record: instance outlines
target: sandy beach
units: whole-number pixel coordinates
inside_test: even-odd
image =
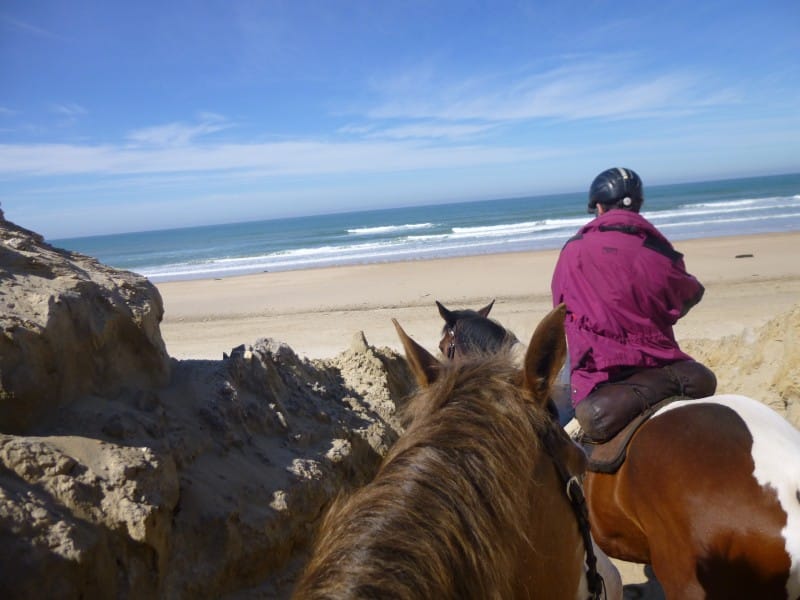
[[[301,357],[316,358],[332,357],[347,348],[354,334],[362,330],[369,344],[401,349],[390,319],[396,317],[412,336],[432,351],[436,346],[442,323],[435,306],[436,299],[450,308],[481,307],[493,299],[497,299],[491,315],[526,341],[538,322],[551,306],[550,279],[559,252],[555,250],[269,273],[217,279],[157,283],[165,304],[165,316],[161,329],[170,355],[178,359],[195,358],[217,359],[240,344],[252,344],[257,338],[268,337],[288,343]],[[704,299],[676,326],[677,339],[716,339],[757,327],[800,302],[800,232],[689,240],[674,244],[684,254],[687,267],[707,287]]]

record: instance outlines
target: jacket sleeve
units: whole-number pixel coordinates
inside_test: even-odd
[[[668,282],[670,302],[671,308],[677,312],[676,320],[686,315],[690,309],[700,302],[704,294],[705,288],[695,277],[686,271],[683,260],[678,260],[673,263]]]
[[[680,314],[679,319],[686,315],[689,311],[693,307],[700,302],[704,294],[705,290],[704,286],[692,276],[688,275],[693,279],[696,284],[696,291],[694,295],[686,300],[683,304]]]

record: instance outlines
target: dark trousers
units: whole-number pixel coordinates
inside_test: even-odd
[[[611,438],[636,416],[649,407],[664,399],[675,396],[682,396],[692,398],[700,398],[713,395],[716,389],[716,378],[712,371],[700,363],[692,360],[678,362],[659,368],[650,368],[639,370],[621,380],[601,384],[586,397],[578,403],[575,409],[575,415],[584,433],[590,441],[602,442]]]

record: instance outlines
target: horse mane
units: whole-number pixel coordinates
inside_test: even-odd
[[[533,510],[532,496],[537,485],[532,476],[540,453],[539,435],[546,431],[548,418],[519,385],[520,374],[513,365],[509,351],[492,356],[482,355],[443,365],[436,382],[418,392],[409,405],[410,425],[387,455],[373,482],[348,497],[335,500],[318,532],[317,548],[296,591],[301,598],[508,598],[518,574],[514,572],[517,554],[532,545],[518,519]]]

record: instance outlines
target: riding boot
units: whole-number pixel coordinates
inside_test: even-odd
[[[717,381],[715,375],[711,370],[701,363],[691,360],[674,363],[663,368],[668,371],[680,387],[679,395],[696,399],[711,396],[715,393]]]
[[[624,427],[628,422],[654,402],[655,397],[649,389],[641,385],[621,383],[603,384],[578,403],[575,408],[575,416],[584,434],[584,441],[591,443],[601,443],[610,439]]]
[[[690,360],[677,362],[660,368],[651,368],[641,369],[623,380],[602,384],[576,405],[575,415],[585,434],[590,440],[599,443],[611,438],[636,416],[651,406],[667,398],[681,396],[692,398],[699,398],[712,395],[716,387],[716,378],[711,370],[698,362]]]

